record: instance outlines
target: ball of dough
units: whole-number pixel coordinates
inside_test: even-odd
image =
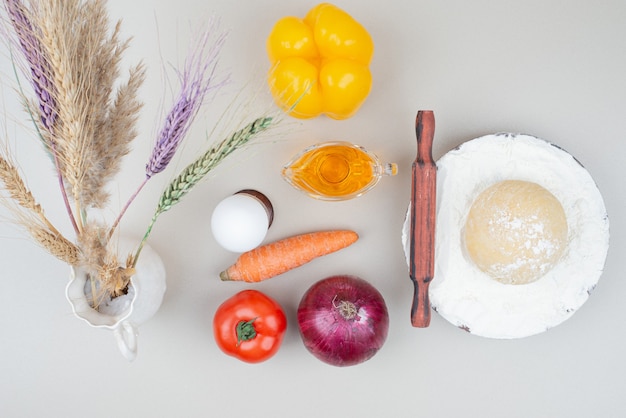
[[[465,226],[464,237],[466,250],[469,256],[480,269],[501,283],[510,284],[527,284],[539,279],[557,263],[567,246],[568,229],[565,212],[561,204],[552,193],[535,183],[517,180],[506,180],[493,185],[481,193],[474,202],[469,212]]]

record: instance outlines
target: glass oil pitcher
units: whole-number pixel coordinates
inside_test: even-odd
[[[347,142],[337,141],[320,143],[309,147],[299,153],[283,167],[282,174],[283,178],[293,186],[298,189],[317,199],[326,200],[346,200],[359,196],[373,188],[383,176],[392,176],[397,174],[397,163],[381,163],[377,157],[360,146]]]

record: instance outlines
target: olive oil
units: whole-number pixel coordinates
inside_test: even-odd
[[[374,187],[382,176],[397,174],[397,164],[382,164],[377,157],[359,146],[346,142],[327,142],[310,147],[304,150],[295,157],[284,167],[282,172],[283,176],[290,184],[316,198],[326,200],[343,200],[359,196]]]

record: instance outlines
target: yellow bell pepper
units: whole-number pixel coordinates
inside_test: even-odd
[[[304,19],[293,17],[284,17],[276,23],[267,40],[267,52],[272,65],[267,78],[270,90],[277,104],[290,115],[304,119],[311,118],[324,114],[334,119],[346,119],[354,115],[370,93],[372,81],[369,65],[373,55],[374,47],[371,37],[364,27],[344,11],[331,4],[322,3],[310,10]]]

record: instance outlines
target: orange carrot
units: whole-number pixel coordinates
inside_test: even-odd
[[[350,245],[358,239],[358,234],[350,230],[333,230],[316,232],[294,236],[265,245],[241,254],[237,262],[219,274],[222,281],[234,281],[257,282],[271,278],[309,262],[318,257],[337,251]]]

